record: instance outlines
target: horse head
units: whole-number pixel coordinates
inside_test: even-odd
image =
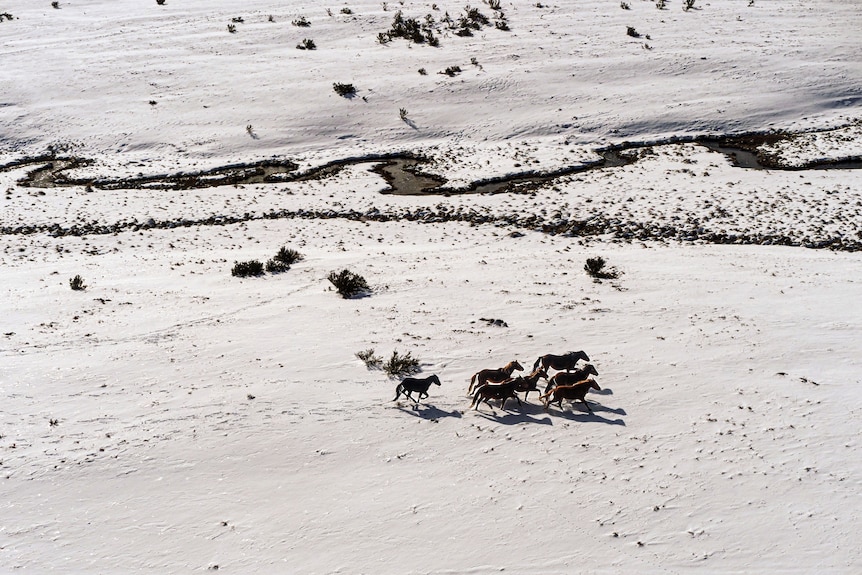
[[[584,368],[585,374],[591,374],[597,376],[599,375],[595,367],[591,364],[587,364]]]
[[[590,378],[585,381],[589,383],[589,388],[601,391],[601,389],[597,382],[594,379]]]
[[[439,386],[441,386],[441,383],[437,375],[435,374],[430,377],[431,382]]]

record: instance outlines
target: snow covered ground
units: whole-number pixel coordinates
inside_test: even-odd
[[[215,570],[236,573],[849,573],[859,572],[862,376],[862,257],[858,251],[806,249],[803,245],[851,246],[861,240],[859,170],[754,170],[735,167],[726,156],[689,140],[694,136],[787,130],[797,135],[764,144],[762,151],[789,166],[861,156],[862,13],[853,2],[699,2],[686,12],[680,2],[584,2],[475,4],[490,22],[464,38],[441,21],[467,14],[462,3],[362,3],[84,0],[58,3],[3,2],[0,79],[0,266],[0,572],[160,573]],[[21,183],[38,164],[14,165],[47,152],[91,161],[69,172],[79,178],[115,178],[197,171],[272,158],[295,161],[302,169],[369,154],[414,153],[429,159],[423,169],[464,187],[477,180],[595,162],[598,148],[644,142],[634,163],[562,176],[520,193],[398,196],[366,161],[309,181],[163,190],[28,186]],[[466,388],[473,373],[517,359],[529,371],[540,354],[586,350],[603,390],[588,394],[594,413],[577,404],[545,409],[539,399],[471,410]],[[365,365],[355,353],[370,349],[383,358],[408,351],[443,382],[418,409],[394,398],[397,380]],[[234,262],[269,259],[284,245],[306,256],[285,273],[242,279],[230,275]],[[431,24],[440,46],[379,40],[397,13]],[[361,274],[373,288],[367,298],[341,299],[326,278],[343,268]],[[597,255],[623,273],[597,283],[583,271],[586,259]],[[356,96],[341,98],[331,87],[353,82]],[[796,246],[762,245],[751,238],[783,238]],[[309,37],[317,50],[294,48]],[[78,274],[87,289],[69,289]],[[719,246],[712,239],[747,238]]]

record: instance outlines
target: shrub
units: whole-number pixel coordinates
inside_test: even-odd
[[[666,8],[666,0],[657,0],[656,3],[656,7],[660,10],[662,10]]]
[[[292,21],[292,25],[299,27],[307,27],[311,26],[311,23],[307,20],[305,16],[300,16],[299,18]]]
[[[303,39],[303,41],[296,46],[297,49],[306,50],[315,50],[316,46],[315,42],[311,39]]]
[[[623,1],[623,2],[620,3],[620,7],[625,10],[629,10],[631,9],[629,4],[628,3]]]
[[[328,282],[329,280],[343,298],[350,298],[370,290],[366,280],[361,276],[345,269],[340,272],[331,272],[328,277]]]
[[[230,22],[227,26],[227,31],[228,29],[229,33],[235,33],[236,31],[236,25],[231,23]]]
[[[401,120],[406,122],[408,118],[408,113],[406,109],[404,108],[400,108],[399,111],[399,115]]]
[[[420,68],[418,71],[419,74],[424,76],[427,75],[427,70],[423,67],[424,68]]]
[[[355,95],[356,90],[353,84],[338,83],[334,83],[333,88],[338,95],[345,97],[349,97]]]
[[[585,270],[588,275],[596,279],[615,279],[619,276],[619,272],[614,268],[605,268],[606,260],[600,256],[596,257],[588,258],[584,267]]]
[[[83,278],[79,275],[77,275],[72,278],[69,281],[71,289],[75,291],[81,291],[86,289],[86,285],[84,285]]]
[[[279,261],[275,259],[269,259],[266,264],[265,268],[268,273],[280,273],[288,271],[291,267],[289,265]]]
[[[639,34],[634,27],[628,26],[627,27],[627,35],[631,37],[638,38],[642,35]]]
[[[370,348],[363,351],[358,352],[354,355],[359,359],[363,361],[368,369],[381,369],[383,362],[382,358],[376,355],[374,348]]]
[[[264,271],[264,266],[259,260],[251,260],[244,262],[236,262],[232,269],[232,276],[239,277],[250,277],[263,275]]]
[[[164,5],[166,0],[156,0],[156,3],[159,5]]]
[[[59,9],[59,2],[57,1],[52,1],[51,4],[52,8],[57,9]]]
[[[273,259],[278,262],[283,263],[289,266],[304,259],[304,257],[300,252],[286,247],[281,247]]]
[[[409,351],[405,355],[400,355],[397,350],[394,350],[391,357],[383,364],[383,370],[391,377],[396,377],[414,374],[420,371],[419,360],[413,357]]]
[[[353,10],[348,7],[344,7],[339,11],[343,14],[349,15],[353,13],[352,11]]]
[[[0,22],[1,22],[5,19],[9,21],[13,20],[14,18],[12,14],[7,12],[2,12],[4,13],[0,13]]]
[[[460,66],[455,65],[457,66],[452,66],[448,67],[442,72],[440,73],[447,75],[451,77],[453,77],[462,71],[460,67]]]
[[[695,0],[684,0],[684,8],[683,6],[684,11],[687,11],[693,8],[695,4]]]

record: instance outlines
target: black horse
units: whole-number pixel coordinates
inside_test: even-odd
[[[493,408],[490,403],[489,399],[499,399],[501,402],[501,409],[503,409],[508,398],[512,397],[516,399],[519,405],[522,403],[516,393],[516,389],[517,383],[515,379],[511,379],[499,384],[493,384],[489,383],[481,386],[474,392],[473,400],[470,407],[478,410],[479,404],[483,402],[487,403],[489,407]]]
[[[539,357],[534,364],[534,370],[541,365],[546,371],[550,368],[557,370],[564,370],[568,371],[574,368],[578,360],[590,361],[588,355],[583,351],[571,351],[563,355],[557,355],[549,354]]]
[[[420,399],[429,397],[428,390],[431,384],[441,385],[440,381],[437,375],[432,375],[425,378],[416,378],[408,377],[403,379],[396,388],[396,396],[392,401],[397,400],[402,394],[406,397],[414,401],[418,404]],[[411,397],[413,392],[419,392],[419,400]]]

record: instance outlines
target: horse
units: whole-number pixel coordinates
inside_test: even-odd
[[[431,375],[425,378],[416,378],[408,377],[403,379],[396,388],[396,396],[392,401],[397,400],[402,394],[406,397],[416,402],[418,406],[419,400],[428,397],[428,390],[431,384],[441,385],[440,381],[437,375]],[[412,392],[418,392],[419,399],[412,398]]]
[[[470,384],[468,388],[468,394],[472,394],[475,389],[490,382],[499,383],[511,378],[511,374],[515,371],[523,371],[524,369],[518,361],[514,360],[499,369],[486,369],[476,373],[471,377]]]
[[[599,375],[595,367],[591,364],[586,364],[584,367],[574,372],[559,372],[550,377],[550,378],[545,389],[545,393],[549,392],[554,387],[564,385],[572,385],[584,380],[590,375],[598,376]]]
[[[585,399],[585,395],[590,389],[601,390],[595,379],[590,378],[573,385],[566,385],[557,387],[540,397],[545,403],[544,407],[547,411],[551,403],[557,403],[558,407],[562,410],[562,400],[565,399],[581,401],[587,408],[590,413],[594,413],[589,404]]]
[[[502,383],[496,384],[488,383],[478,387],[474,394],[473,400],[470,406],[478,410],[479,403],[483,401],[492,407],[489,401],[491,399],[501,399],[501,409],[503,409],[508,398],[513,397],[517,400],[520,406],[521,402],[516,393],[515,385],[516,379],[509,379]]]
[[[547,354],[542,356],[537,359],[534,365],[534,370],[541,364],[545,370],[552,368],[556,370],[563,370],[568,371],[574,368],[578,360],[590,361],[588,355],[583,351],[572,351],[560,356],[551,354]]]
[[[540,394],[537,384],[539,379],[543,378],[548,381],[548,374],[544,369],[540,368],[535,370],[530,374],[526,376],[519,376],[514,379],[516,392],[525,392],[525,402],[527,399],[530,391],[535,391]]]

